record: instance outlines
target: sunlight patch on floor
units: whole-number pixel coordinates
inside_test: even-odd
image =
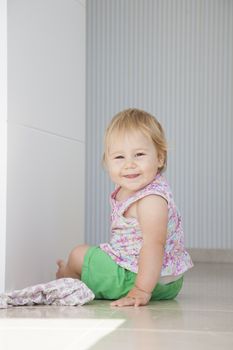
[[[126,320],[120,319],[22,319],[19,318],[15,319],[0,319],[0,328],[1,350],[9,349],[10,350],[23,348],[25,350],[29,349],[38,350],[44,349],[69,350],[79,349],[80,350],[86,350],[104,337],[118,328]]]

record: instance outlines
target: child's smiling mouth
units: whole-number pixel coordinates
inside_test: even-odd
[[[124,177],[131,179],[133,179],[139,176],[141,174],[130,174],[128,175],[124,175]]]

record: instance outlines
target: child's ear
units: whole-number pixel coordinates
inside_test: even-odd
[[[104,169],[104,170],[108,172],[108,166],[107,161],[105,156],[103,156],[102,161],[102,165]]]
[[[105,161],[103,159],[102,162],[102,166],[105,171],[108,171],[107,165]]]
[[[159,168],[163,166],[164,164],[164,155],[163,154],[159,154],[158,157]]]

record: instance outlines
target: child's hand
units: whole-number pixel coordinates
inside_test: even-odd
[[[110,304],[112,306],[120,306],[118,307],[127,306],[135,306],[135,307],[147,305],[148,304],[151,297],[151,293],[148,293],[141,290],[136,287],[134,287],[126,296],[120,299],[115,301]]]

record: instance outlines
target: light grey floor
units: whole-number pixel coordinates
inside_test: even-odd
[[[90,304],[82,307],[52,307],[44,306],[14,308],[0,311],[0,350],[23,349],[42,349],[71,350],[96,349],[103,350],[107,349],[114,350],[124,349],[145,350],[155,349],[168,350],[174,349],[183,350],[219,349],[224,350],[233,349],[233,264],[196,264],[194,268],[186,274],[184,286],[180,296],[174,301],[152,302],[146,307],[111,308],[108,301],[94,301]]]

